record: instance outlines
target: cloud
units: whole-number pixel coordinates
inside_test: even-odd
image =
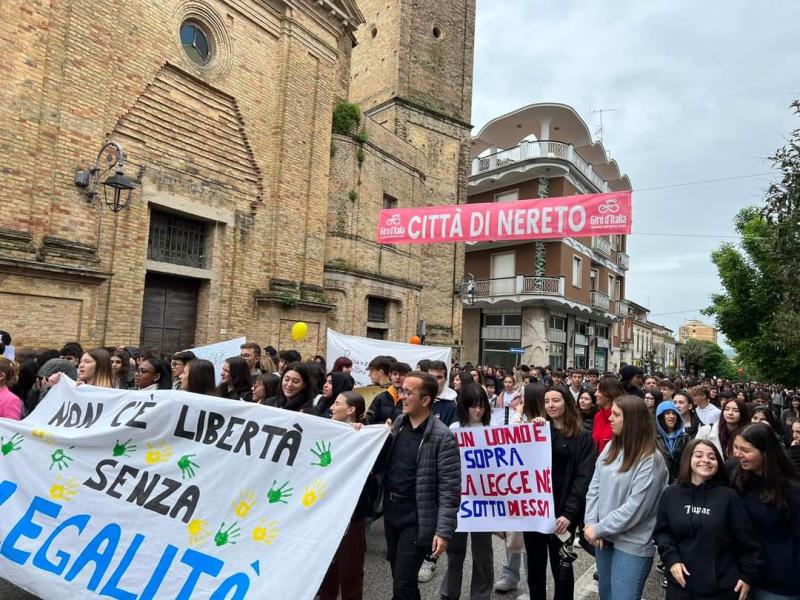
[[[533,102],[563,102],[574,107],[595,130],[598,122],[589,111],[608,107],[617,110],[604,114],[604,145],[630,177],[635,190],[689,182],[767,172],[771,167],[766,159],[798,124],[788,106],[800,93],[800,47],[796,42],[796,26],[800,19],[800,2],[789,0],[755,3],[748,0],[693,2],[686,0],[606,1],[478,0],[472,120],[478,130],[487,120]],[[661,314],[708,306],[710,294],[721,291],[716,271],[709,254],[726,239],[647,236],[655,232],[734,236],[733,219],[739,208],[761,202],[770,177],[762,177],[634,193],[634,234],[628,239],[632,265],[627,277],[627,296]],[[700,315],[688,313],[653,318],[676,331],[681,321]]]

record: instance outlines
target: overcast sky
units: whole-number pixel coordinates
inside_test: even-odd
[[[677,330],[681,322],[691,318],[707,319],[696,310],[709,304],[709,295],[721,289],[710,254],[724,239],[647,235],[658,233],[733,236],[733,218],[741,207],[761,203],[770,176],[650,191],[644,189],[682,183],[770,172],[767,156],[784,143],[787,132],[800,125],[789,109],[790,101],[800,96],[800,46],[797,42],[800,7],[799,0],[696,0],[598,1],[590,0],[477,0],[473,114],[474,134],[492,118],[533,102],[560,102],[573,106],[594,131],[599,121],[589,110],[617,109],[604,115],[604,145],[633,183],[633,234],[628,240],[631,265],[627,280],[627,297],[650,308],[655,321]]]

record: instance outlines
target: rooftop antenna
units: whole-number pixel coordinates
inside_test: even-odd
[[[610,108],[606,109],[589,110],[592,117],[596,114],[599,114],[599,127],[595,131],[595,136],[597,136],[599,142],[602,143],[604,134],[603,114],[609,112],[614,112],[618,110],[617,108]]]

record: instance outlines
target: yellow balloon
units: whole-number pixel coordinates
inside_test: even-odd
[[[294,341],[300,341],[304,339],[307,335],[309,330],[308,325],[304,322],[296,322],[291,329],[291,336]]]

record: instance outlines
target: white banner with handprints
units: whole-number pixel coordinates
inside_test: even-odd
[[[418,345],[380,340],[342,334],[328,328],[327,333],[327,370],[331,371],[337,357],[348,357],[353,363],[353,369],[350,374],[354,378],[356,387],[372,385],[368,370],[368,365],[373,358],[380,355],[388,355],[394,357],[397,361],[408,363],[413,370],[419,361],[424,359],[444,361],[449,373],[451,356],[451,351],[450,347]]]
[[[176,391],[128,391],[79,386],[64,378],[25,421],[0,421],[0,576],[43,598],[85,598],[89,597],[194,599],[313,598],[343,535],[366,478],[389,432],[384,426],[367,427],[357,432],[345,424],[279,409]]]

